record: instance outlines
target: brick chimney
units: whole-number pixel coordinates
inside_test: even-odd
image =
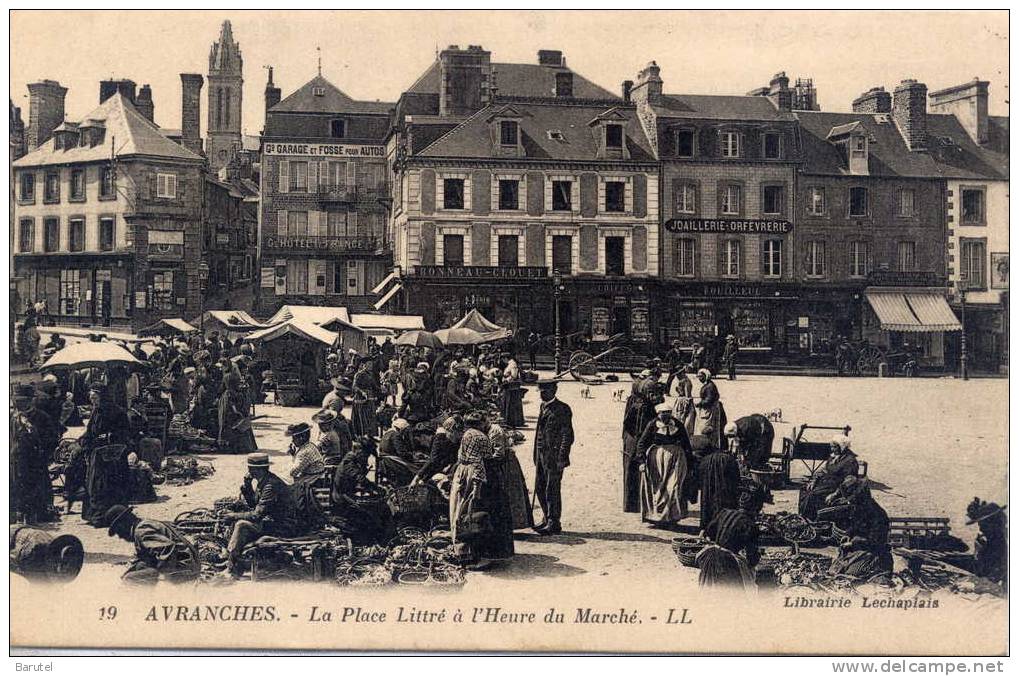
[[[265,109],[267,111],[281,101],[281,89],[275,86],[273,79],[273,66],[268,66],[268,79],[264,93],[265,101]]]
[[[660,68],[653,60],[638,73],[637,80],[631,90],[631,99],[638,104],[656,104],[660,102],[663,90],[663,82],[660,76]]]
[[[927,114],[926,109],[927,89],[926,85],[910,78],[902,81],[894,90],[892,109],[892,116],[902,136],[910,150],[924,150],[927,146]]]
[[[988,140],[988,92],[989,82],[975,78],[969,82],[930,93],[930,107],[932,113],[954,115],[976,144],[986,144]]]
[[[28,84],[30,101],[29,108],[29,122],[26,135],[28,151],[32,151],[51,138],[53,130],[63,123],[65,114],[65,98],[68,90],[56,81],[50,80],[42,81]]]
[[[455,44],[440,52],[440,89],[439,112],[440,116],[459,116],[472,114],[487,105],[491,98],[491,54],[478,45],[471,45],[462,50]]]
[[[623,100],[627,103],[631,103],[631,95],[634,84],[633,80],[624,80],[622,84],[622,96]]]
[[[853,112],[867,114],[886,113],[890,113],[892,108],[892,96],[882,87],[874,87],[856,98],[852,103],[852,108]]]
[[[785,72],[779,72],[770,80],[767,96],[779,110],[788,111],[792,110],[792,92],[789,88],[789,79]]]
[[[565,60],[561,51],[557,50],[538,50],[538,65],[560,67],[565,67]]]
[[[150,85],[144,84],[140,89],[135,100],[135,107],[147,120],[154,123],[154,103],[152,99],[152,93]]]
[[[197,74],[181,73],[180,75],[182,86],[181,144],[193,152],[203,155],[203,146],[200,131],[200,96],[204,81],[203,75]]]
[[[105,80],[100,82],[100,86],[99,103],[101,104],[118,92],[134,104],[136,97],[136,83],[128,79],[121,79],[119,80]]]

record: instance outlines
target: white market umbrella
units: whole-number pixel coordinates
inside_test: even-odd
[[[40,367],[40,371],[104,367],[113,365],[126,366],[138,365],[142,363],[128,351],[119,345],[106,342],[93,342],[89,341],[70,345],[56,352]]]

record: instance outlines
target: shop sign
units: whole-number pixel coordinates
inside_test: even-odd
[[[271,235],[265,237],[265,248],[276,250],[342,251],[369,251],[376,249],[377,239],[373,237],[329,236],[283,236]]]
[[[474,279],[542,279],[547,278],[547,268],[538,266],[453,266],[419,265],[414,268],[414,276],[421,277],[461,280]]]
[[[924,271],[909,271],[875,270],[868,274],[867,280],[869,285],[878,286],[939,286],[937,276],[934,272]]]
[[[379,145],[324,144],[294,143],[265,143],[263,147],[263,154],[268,155],[319,157],[364,157],[385,158],[385,146]]]
[[[613,295],[620,294],[631,294],[637,289],[635,284],[623,282],[600,282],[600,283],[577,285],[574,290],[597,294]],[[629,296],[623,296],[624,300]]]
[[[651,336],[649,318],[649,310],[647,302],[635,301],[631,311],[631,339],[636,342],[650,342]]]
[[[272,267],[262,267],[260,275],[260,288],[273,288],[275,285],[275,269]]]
[[[592,340],[597,341],[602,341],[607,340],[610,336],[610,317],[609,308],[602,306],[596,306],[592,308],[592,320],[591,324],[592,330]]]
[[[692,218],[679,218],[666,221],[665,226],[667,231],[675,233],[714,233],[737,234],[788,234],[792,229],[792,225],[789,221],[781,220],[753,219],[714,219]]]

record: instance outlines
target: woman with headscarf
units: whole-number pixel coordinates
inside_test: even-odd
[[[514,553],[513,532],[515,528],[514,517],[508,490],[510,479],[507,475],[508,443],[504,430],[497,426],[490,426],[487,420],[482,414],[476,412],[468,415],[465,424],[472,428],[476,427],[488,435],[489,445],[489,455],[483,459],[485,467],[486,481],[482,483],[480,508],[489,514],[490,531],[474,543],[476,554],[483,559],[497,560],[511,558]],[[496,427],[494,435],[492,427]],[[522,471],[518,477],[522,479]],[[524,494],[526,501],[526,488]]]
[[[701,586],[741,587],[747,590],[756,589],[754,570],[761,557],[758,542],[759,529],[756,523],[756,517],[764,503],[764,493],[758,484],[751,484],[738,496],[738,509],[726,508],[719,511],[708,525],[704,533],[710,542],[697,554],[696,563],[700,570],[699,581]]]
[[[719,450],[710,439],[698,435],[693,438],[691,443],[695,455],[707,452],[698,464],[701,491],[700,500],[700,529],[706,531],[713,518],[723,509],[733,509],[737,507],[740,478],[738,462],[732,454],[725,450]]]
[[[477,557],[477,548],[472,546],[477,541],[486,537],[487,533],[477,531],[491,530],[477,520],[484,507],[483,486],[488,480],[485,461],[492,455],[491,444],[487,436],[480,428],[482,420],[480,414],[475,412],[466,417],[464,423],[466,428],[461,438],[450,490],[450,512],[449,516],[451,535],[454,545],[461,550],[473,550],[472,554]],[[484,564],[482,560],[476,564]]]
[[[522,400],[524,395],[519,366],[515,358],[511,356],[502,372],[502,390],[500,404],[501,413],[507,427],[513,429],[525,426]]]
[[[521,466],[515,454],[509,433],[497,422],[492,422],[489,427],[488,434],[493,450],[493,457],[495,462],[501,462],[502,487],[507,498],[511,519],[512,530],[530,528],[534,525],[531,511],[526,482]]]
[[[665,526],[677,523],[687,516],[687,503],[683,489],[687,472],[688,458],[692,450],[686,430],[673,416],[671,405],[662,402],[655,409],[658,417],[648,423],[637,442],[638,453],[643,469],[640,482],[640,496],[642,520],[657,526]]]
[[[218,405],[219,447],[221,451],[236,453],[249,453],[257,451],[257,446],[251,425],[250,414],[247,399],[240,390],[240,381],[237,375],[233,373],[229,373],[223,378],[224,390],[220,397]]]
[[[845,477],[833,496],[833,503],[851,506],[851,516],[845,538],[839,547],[839,555],[830,566],[829,573],[833,575],[845,575],[862,580],[868,580],[875,576],[892,572],[893,564],[888,538],[890,525],[887,513],[872,497],[867,480],[854,475]]]
[[[830,442],[831,453],[824,467],[816,473],[810,481],[801,489],[799,497],[799,514],[810,520],[815,520],[819,509],[823,507],[828,498],[836,492],[846,477],[855,477],[859,469],[859,463],[856,455],[852,452],[850,439],[844,435],[835,435]]]
[[[695,403],[696,411],[696,419],[694,427],[694,434],[706,436],[711,439],[716,448],[724,447],[723,429],[726,423],[725,414],[717,387],[713,381],[711,372],[706,368],[702,368],[697,371],[697,377],[701,385],[699,393],[699,400]]]

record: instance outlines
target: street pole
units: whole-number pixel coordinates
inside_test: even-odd
[[[961,310],[961,340],[960,344],[961,352],[960,358],[961,376],[964,381],[968,380],[968,358],[966,328],[966,290],[963,286],[960,290]]]
[[[561,275],[558,269],[553,269],[555,327],[555,342],[554,349],[555,375],[558,376],[561,372],[561,338],[560,315]]]

